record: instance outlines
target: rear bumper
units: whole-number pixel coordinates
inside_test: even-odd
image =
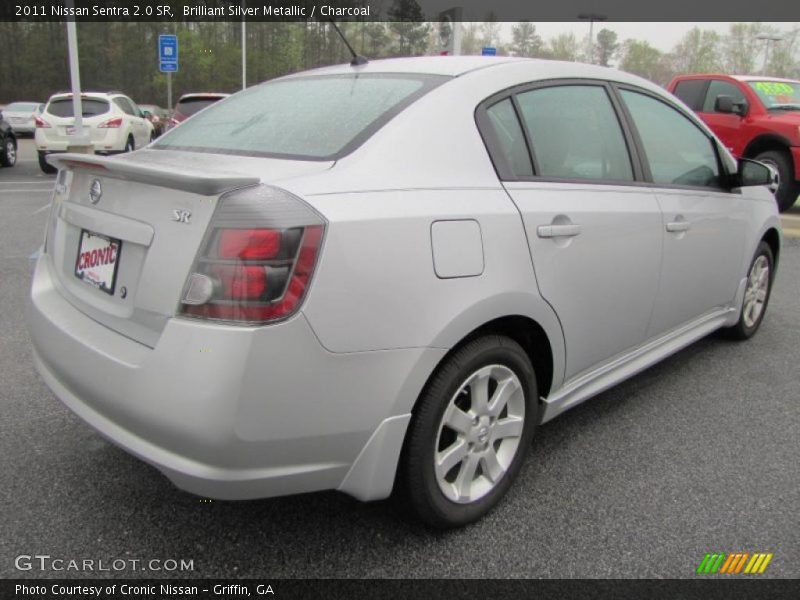
[[[409,415],[396,406],[410,406],[443,350],[413,349],[343,354],[329,353],[320,345],[303,315],[268,328],[244,328],[215,325],[184,319],[170,319],[154,349],[146,347],[95,322],[68,303],[52,285],[49,256],[42,255],[36,265],[27,319],[33,343],[35,364],[45,382],[63,403],[106,438],[161,470],[177,486],[195,494],[222,499],[246,499],[337,488],[365,501],[385,497],[391,492],[394,473]]]
[[[795,180],[800,181],[800,147],[791,147],[790,150],[791,150],[793,162],[795,170]]]
[[[115,129],[110,129],[106,130],[98,130],[103,132],[102,136],[98,139],[93,139],[89,141],[94,148],[96,154],[110,154],[119,153],[124,151],[127,138],[123,135],[119,135]],[[44,132],[47,130],[36,129],[34,134],[37,151],[43,154],[58,153],[67,152],[69,147],[73,142],[71,139],[64,136],[50,137]],[[93,138],[96,134],[97,130],[93,130]]]

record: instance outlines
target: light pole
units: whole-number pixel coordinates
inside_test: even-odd
[[[783,38],[782,36],[766,34],[761,34],[756,36],[756,39],[765,41],[764,59],[764,63],[762,71],[762,75],[766,75],[768,65],[768,61],[770,46],[771,42],[780,42]]]
[[[589,63],[594,65],[594,44],[593,25],[595,21],[606,21],[608,16],[596,13],[580,13],[577,18],[580,20],[588,20],[590,25],[589,30]]]
[[[242,49],[241,47],[242,67],[242,90],[246,89],[247,85],[246,83],[247,79],[246,70],[246,19],[245,15],[246,11],[246,0],[242,0],[242,6],[243,10],[241,26],[241,41]]]

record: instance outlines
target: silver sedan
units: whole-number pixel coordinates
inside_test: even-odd
[[[366,501],[400,494],[426,523],[445,528],[477,520],[499,502],[517,475],[539,425],[716,330],[740,341],[754,335],[764,317],[780,252],[781,236],[771,170],[755,161],[736,161],[685,105],[650,82],[615,70],[572,63],[489,57],[432,57],[378,61],[299,73],[249,88],[202,111],[146,148],[115,158],[67,154],[48,158],[59,170],[45,245],[35,268],[28,319],[37,369],[56,396],[102,435],[156,467],[182,489],[219,499],[242,499],[334,489]]]

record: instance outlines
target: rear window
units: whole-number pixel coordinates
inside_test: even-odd
[[[109,111],[109,102],[101,99],[82,98],[82,117],[90,117],[103,114]],[[72,98],[70,97],[52,100],[47,107],[47,112],[52,115],[59,117],[74,117]]]
[[[273,81],[240,92],[172,130],[156,144],[154,148],[313,160],[333,160],[352,151],[396,114],[425,93],[445,81],[447,77],[411,74],[349,74],[345,75],[303,77]]]
[[[203,109],[223,99],[218,97],[199,97],[197,98],[191,98],[180,100],[176,107],[176,111],[187,117],[191,116]]]
[[[698,111],[702,109],[707,86],[708,86],[708,80],[702,79],[694,79],[690,80],[683,80],[677,83],[674,92],[675,95],[693,110]]]
[[[37,107],[37,103],[32,103],[16,102],[9,105],[4,109],[8,111],[19,112],[34,112]]]

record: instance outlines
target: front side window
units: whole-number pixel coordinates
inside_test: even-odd
[[[349,74],[345,75],[299,77],[270,82],[250,88],[210,107],[162,137],[153,148],[315,160],[332,160],[353,150],[396,113],[447,78],[427,75],[405,74]]]
[[[712,141],[703,131],[684,115],[672,107],[648,95],[627,90],[621,90],[620,92],[638,131],[649,166],[654,183],[672,185],[720,188],[720,172],[716,152]]]
[[[745,106],[747,103],[746,99],[740,89],[735,85],[729,82],[718,80],[711,80],[702,110],[702,112],[711,113],[715,112],[716,100],[718,96],[723,95],[730,96],[735,104]]]
[[[615,181],[632,181],[634,177],[630,157],[620,124],[605,88],[594,85],[566,85],[536,89],[522,93],[517,96],[523,120],[532,144],[538,175],[546,178]]]

